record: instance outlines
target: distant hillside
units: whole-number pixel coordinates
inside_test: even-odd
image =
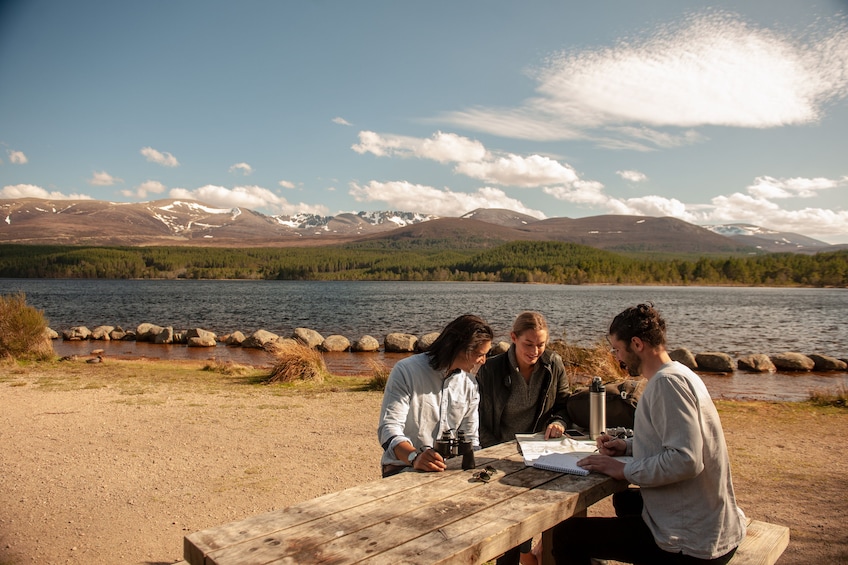
[[[88,200],[57,200],[22,199],[18,200],[0,200],[0,243],[84,245],[177,245],[226,247],[230,246],[249,247],[318,245],[348,242],[362,235],[383,232],[413,223],[431,220],[434,216],[403,212],[364,212],[325,217],[308,214],[292,216],[268,216],[248,209],[236,208],[219,208],[188,200],[163,200],[140,203],[117,203]]]
[[[709,230],[729,238],[741,244],[757,248],[763,251],[770,252],[815,253],[825,250],[833,251],[835,247],[825,242],[791,232],[783,232],[772,230],[749,224],[726,224],[727,225],[704,226]]]
[[[724,252],[741,253],[753,251],[750,247],[741,244],[703,228],[671,217],[656,217],[613,215],[601,215],[576,219],[564,218],[552,218],[530,224],[522,230],[535,234],[545,234],[550,240],[571,242],[607,250],[633,252],[704,253]]]
[[[117,203],[88,200],[0,199],[0,243],[36,245],[263,247],[319,246],[350,243],[386,248],[433,247],[464,249],[487,248],[513,241],[555,241],[575,243],[618,252],[666,253],[751,253],[775,251],[811,252],[836,249],[815,240],[794,234],[779,234],[751,226],[731,229],[727,226],[714,226],[708,229],[668,217],[659,218],[639,216],[603,215],[576,219],[564,218],[537,219],[531,216],[504,209],[477,209],[459,218],[445,218],[412,212],[390,211],[347,213],[331,216],[304,214],[292,216],[270,216],[244,208],[217,208],[200,202],[183,200],[162,200],[139,203]],[[784,241],[786,246],[778,246],[775,241]]]

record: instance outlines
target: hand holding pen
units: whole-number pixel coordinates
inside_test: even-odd
[[[612,456],[620,456],[625,455],[627,446],[624,439],[614,437],[605,433],[603,433],[596,438],[597,451],[603,455]]]

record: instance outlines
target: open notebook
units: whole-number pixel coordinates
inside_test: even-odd
[[[519,444],[526,465],[558,472],[585,476],[590,472],[578,466],[577,462],[595,452],[596,444],[591,440],[577,440],[567,437],[544,440],[544,433],[537,434],[516,434],[516,439]],[[627,462],[632,457],[616,457],[616,459]]]

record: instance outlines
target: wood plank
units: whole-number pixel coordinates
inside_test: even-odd
[[[191,565],[204,565],[205,556],[214,551],[255,539],[264,539],[278,531],[322,519],[331,514],[410,490],[410,496],[415,495],[415,489],[440,479],[442,473],[405,473],[400,475],[361,485],[287,507],[190,534],[184,537],[184,557]],[[475,452],[475,460],[481,467],[517,453],[517,447],[513,441]],[[461,468],[461,458],[455,458],[448,461],[448,469],[457,469]]]
[[[790,536],[789,527],[753,520],[748,524],[746,537],[740,545],[730,563],[732,565],[773,565],[782,554],[788,546]]]
[[[515,442],[508,442],[474,453],[478,468],[492,463],[499,469],[495,480],[487,484],[470,481],[472,471],[444,473],[406,473],[354,487],[281,509],[191,534],[184,539],[184,557],[191,565],[237,563],[263,563],[316,562],[343,563],[377,554],[428,532],[438,532],[446,526],[514,498],[524,492],[554,480],[558,474],[525,467]],[[523,535],[512,520],[507,519],[500,528],[515,536]],[[448,469],[459,470],[461,458],[448,460]],[[501,518],[494,513],[487,517],[486,522],[496,522]],[[553,492],[569,492],[560,485]],[[586,504],[577,497],[575,505]],[[478,528],[470,523],[462,528]],[[512,543],[510,537],[503,544]]]
[[[459,472],[431,474],[440,477],[424,486],[353,508],[330,514],[318,522],[311,522],[209,553],[206,562],[221,565],[244,562],[249,555],[251,562],[264,563],[276,559],[283,560],[289,556],[302,553],[304,546],[313,552],[314,563],[326,560],[336,563],[348,563],[374,552],[383,551],[405,541],[492,505],[551,479],[542,475],[535,478],[514,478],[512,482],[518,486],[504,485],[496,489],[491,489],[496,483],[471,482],[472,470]],[[495,465],[506,469],[502,476],[514,477],[524,472],[523,463],[500,459]],[[474,492],[484,488],[486,493]]]
[[[399,545],[361,563],[483,563],[518,545],[537,534],[552,527],[581,509],[586,504],[592,504],[614,492],[627,488],[626,481],[615,481],[601,475],[582,477],[564,475],[502,502],[420,537]],[[547,474],[551,472],[528,468],[528,473]]]

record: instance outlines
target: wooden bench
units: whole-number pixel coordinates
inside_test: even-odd
[[[749,520],[746,537],[731,560],[729,565],[774,565],[788,545],[790,535],[788,527],[755,520]],[[191,565],[186,561],[182,561],[174,565]]]
[[[782,554],[788,545],[790,536],[788,527],[755,520],[750,520],[747,526],[747,534],[734,556],[729,563],[733,565],[773,565]]]

